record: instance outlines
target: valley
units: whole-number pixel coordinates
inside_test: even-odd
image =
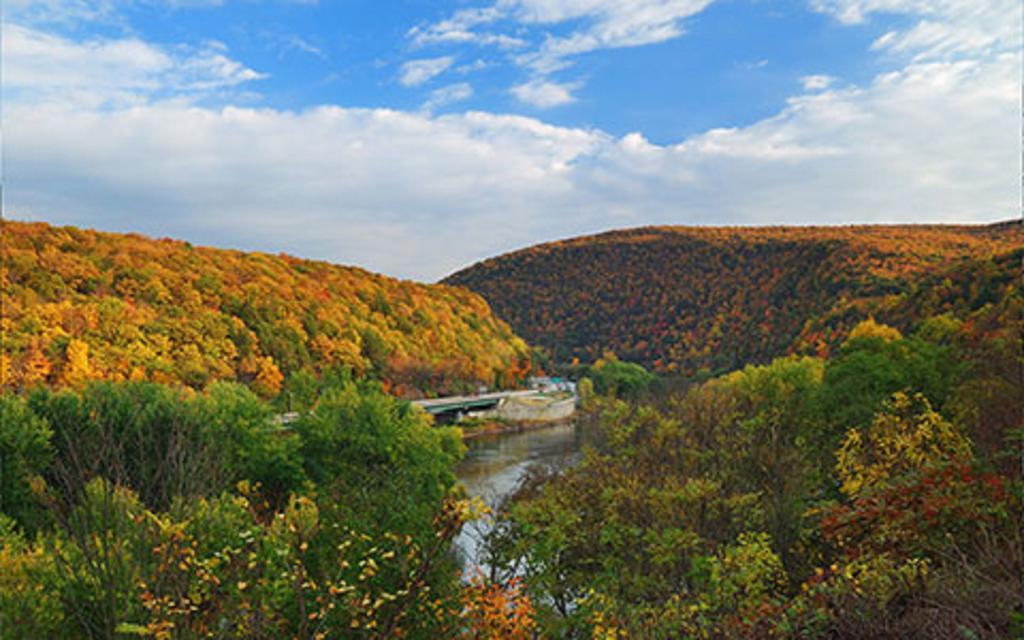
[[[81,638],[328,638],[657,638],[722,637],[851,638],[1011,637],[1021,629],[1024,511],[1021,438],[1024,427],[1024,234],[1020,225],[737,229],[654,228],[627,230],[533,247],[472,266],[435,285],[396,280],[351,267],[48,225],[4,222],[0,514],[0,637]]]

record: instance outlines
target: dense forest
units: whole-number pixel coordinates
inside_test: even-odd
[[[591,444],[580,462],[566,469],[538,468],[500,511],[484,557],[496,582],[521,577],[536,608],[536,620],[544,637],[643,638],[828,638],[849,639],[1024,638],[1024,298],[1018,289],[962,319],[946,314],[919,322],[908,335],[871,319],[858,323],[828,358],[791,355],[689,386],[646,380],[653,392],[643,395],[636,366],[602,358],[597,378],[580,383],[588,404],[585,431]]]
[[[855,324],[870,314],[904,331],[919,320],[948,311],[967,312],[999,299],[1018,273],[1024,253],[1024,231],[1019,221],[986,226],[882,226],[719,228],[653,227],[613,232],[540,245],[481,262],[447,278],[445,282],[468,287],[484,296],[499,315],[530,343],[548,349],[556,363],[595,362],[606,350],[664,373],[709,376],[790,353],[826,356],[841,342]]]
[[[241,381],[266,398],[277,395],[286,376],[302,373],[316,378],[330,368],[348,368],[356,375],[376,378],[397,395],[412,396],[493,385],[511,385],[525,374],[530,364],[527,348],[478,296],[460,288],[396,280],[357,269],[290,257],[197,247],[185,242],[7,221],[2,223],[2,347],[0,372],[4,388],[22,390],[38,383],[73,387],[90,380],[140,380],[183,384],[199,390],[216,381]]]
[[[947,312],[918,322],[906,333],[871,319],[859,322],[828,357],[787,356],[698,383],[648,373],[607,353],[579,383],[586,448],[577,463],[535,469],[494,513],[464,494],[452,473],[464,450],[457,427],[438,427],[419,409],[386,393],[379,382],[352,379],[347,370],[315,380],[309,406],[286,426],[276,419],[273,405],[239,383],[215,382],[202,391],[150,382],[89,382],[72,389],[36,388],[0,397],[0,637],[7,638],[463,638],[841,638],[1009,638],[1024,635],[1024,299],[1021,290],[1009,286],[1006,295],[963,316]],[[486,571],[462,573],[450,545],[463,524],[484,517],[493,524],[483,546]]]
[[[552,466],[534,466],[507,501],[493,509],[467,494],[454,473],[466,450],[458,426],[442,426],[402,396],[463,387],[474,381],[510,382],[528,371],[530,353],[477,295],[455,287],[419,285],[293,258],[195,248],[182,243],[7,222],[4,227],[4,380],[0,404],[0,639],[451,639],[835,638],[841,640],[1024,637],[1024,291],[1020,226],[761,230],[649,230],[615,235],[547,247],[549,261],[522,257],[538,281],[508,280],[513,291],[557,289],[556,259],[567,251],[610,261],[589,263],[598,297],[622,290],[608,305],[545,297],[544,303],[568,319],[605,317],[622,332],[663,314],[673,295],[724,314],[704,343],[663,341],[680,361],[655,360],[659,373],[591,345],[564,352],[594,359],[577,367],[583,454]],[[465,524],[487,523],[477,566],[463,566],[452,545]],[[694,255],[615,283],[609,265],[639,265],[648,248],[651,258]],[[706,315],[680,315],[678,326],[705,327]],[[780,334],[778,340],[749,324],[751,317]],[[669,279],[685,269],[692,286]],[[615,303],[638,298],[614,317]],[[281,416],[284,397],[296,412]]]

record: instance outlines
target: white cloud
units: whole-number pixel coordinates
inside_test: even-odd
[[[463,82],[445,86],[432,91],[429,97],[422,107],[427,111],[431,111],[437,108],[466,100],[473,96],[473,90],[470,84]]]
[[[495,46],[505,49],[510,49],[524,47],[528,44],[526,40],[504,34],[490,33],[483,33],[466,30],[439,29],[433,28],[421,31],[415,28],[411,32],[414,44],[420,45],[444,43],[449,44],[473,44],[481,46]]]
[[[174,65],[171,57],[162,50],[137,39],[103,40],[82,43],[7,23],[3,29],[4,53],[4,81],[8,87],[97,87],[101,89],[124,88],[151,88],[158,85],[158,76]]]
[[[281,35],[269,34],[267,36],[270,41],[279,48],[282,53],[292,51],[296,51],[313,56],[322,60],[326,60],[327,56],[322,49],[311,42],[294,33]]]
[[[124,8],[134,5],[162,5],[173,9],[188,8],[214,7],[222,5],[225,0],[4,0],[5,20],[19,24],[32,26],[53,25],[74,26],[85,23],[106,23],[124,26],[121,13]],[[298,3],[303,0],[291,0]]]
[[[676,38],[684,33],[683,20],[701,12],[710,4],[712,0],[637,0],[628,3],[614,0],[577,0],[573,2],[557,2],[550,0],[518,0],[518,14],[523,21],[544,24],[553,24],[573,20],[585,20],[586,26],[564,37],[547,37],[538,50],[519,57],[518,62],[541,73],[547,73],[566,67],[570,57],[596,50],[649,45]]]
[[[832,15],[845,24],[860,24],[866,22],[871,13],[910,14],[927,14],[946,11],[970,4],[978,5],[977,0],[810,0],[810,4],[815,10]]]
[[[268,76],[248,68],[244,65],[227,57],[215,49],[206,49],[182,60],[176,65],[176,73],[180,79],[177,88],[202,91],[233,86],[246,82],[262,79]]]
[[[3,57],[1,62],[5,89],[8,98],[23,102],[43,100],[70,100],[77,103],[97,104],[106,103],[116,104],[135,103],[159,94],[190,95],[233,87],[265,76],[226,56],[222,44],[211,42],[197,49],[185,47],[175,50],[168,50],[134,38],[102,39],[80,42],[7,22],[3,27]]]
[[[909,16],[918,21],[911,28],[889,32],[876,41],[873,48],[895,54],[911,56],[916,60],[941,59],[977,55],[989,55],[1012,48],[1019,49],[1021,44],[1021,9],[1019,0],[811,0],[811,6],[819,11],[830,14],[845,24],[855,24],[867,21],[874,14],[892,14]]]
[[[447,70],[454,62],[455,58],[451,56],[441,56],[441,57],[411,60],[402,65],[399,81],[402,85],[409,87],[421,85],[429,81]]]
[[[805,91],[818,91],[826,89],[834,83],[835,78],[831,76],[823,74],[817,74],[815,75],[811,75],[800,78],[801,84]]]
[[[299,36],[293,34],[292,36],[288,38],[288,43],[295,49],[323,59],[325,56],[324,52],[320,48]]]
[[[8,172],[13,215],[41,215],[52,221],[186,237],[194,240],[310,255],[407,276],[434,278],[456,267],[478,251],[531,239],[549,206],[573,192],[566,164],[603,140],[599,134],[547,126],[532,119],[476,113],[436,117],[388,111],[324,107],[299,113],[233,108],[215,110],[161,102],[119,111],[96,112],[57,106],[9,109]]]
[[[560,83],[539,79],[533,79],[525,83],[513,87],[509,90],[518,100],[535,107],[543,109],[570,104],[576,100],[572,93],[580,85],[576,83]]]
[[[4,6],[5,19],[23,24],[37,24],[41,23],[58,24],[70,24],[103,20],[108,20],[115,16],[118,5],[117,0],[6,0]]]
[[[446,20],[413,28],[408,34],[415,44],[471,43],[509,48],[528,48],[530,42],[518,32],[521,26],[548,27],[564,23],[581,22],[581,26],[567,35],[558,36],[545,32],[539,43],[515,58],[517,63],[538,73],[547,74],[566,67],[573,56],[600,49],[630,47],[656,43],[674,38],[684,33],[683,20],[701,12],[712,0],[633,0],[629,2],[618,0],[499,0],[489,7],[459,10]],[[502,21],[511,23],[514,36],[493,30]],[[486,26],[491,30],[480,31],[481,26]]]
[[[464,64],[453,69],[458,73],[465,74],[473,73],[487,68],[491,65],[482,59],[478,59],[471,63]]]
[[[958,61],[919,63],[880,77],[868,86],[799,96],[774,117],[744,128],[713,130],[671,146],[655,145],[636,133],[619,139],[598,131],[555,127],[530,118],[471,112],[441,116],[331,107],[295,112],[230,107],[218,110],[165,101],[104,112],[60,104],[7,106],[8,204],[13,215],[90,226],[184,237],[193,241],[295,253],[363,266],[395,275],[432,279],[479,258],[530,243],[609,228],[652,223],[749,224],[940,221],[963,222],[1005,218],[1018,212],[1018,58],[1008,53],[990,62]]]
[[[448,43],[469,43],[485,46],[497,46],[501,48],[514,48],[526,46],[527,42],[523,39],[505,34],[475,31],[472,29],[476,26],[493,22],[502,18],[505,13],[499,6],[485,8],[463,9],[458,11],[450,18],[436,23],[416,26],[409,30],[408,37],[412,39],[413,43],[420,46],[431,44]]]

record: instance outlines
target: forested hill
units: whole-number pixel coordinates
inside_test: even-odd
[[[269,397],[279,390],[283,376],[304,370],[315,375],[329,368],[346,366],[357,374],[376,376],[400,396],[463,389],[480,382],[508,384],[524,375],[529,365],[528,346],[492,313],[484,299],[460,287],[400,281],[363,270],[285,256],[195,247],[185,242],[8,221],[2,223],[2,370],[4,387],[18,389],[36,384],[75,385],[90,379],[146,379],[202,387],[213,380],[240,380]]]
[[[690,374],[726,370],[793,351],[825,354],[860,320],[871,314],[904,328],[919,319],[946,312],[962,315],[1001,297],[1019,276],[1024,237],[1020,221],[981,226],[883,226],[735,228],[651,227],[619,231],[539,245],[478,263],[447,278],[444,282],[468,287],[484,296],[499,315],[530,343],[547,347],[557,362],[592,361],[606,350],[661,370]]]

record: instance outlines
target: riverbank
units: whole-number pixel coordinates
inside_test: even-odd
[[[462,429],[463,440],[470,440],[483,437],[523,433],[531,431],[570,424],[572,420],[572,416],[554,420],[508,421],[485,420],[471,426],[462,424],[456,425]]]
[[[551,423],[567,419],[574,415],[576,410],[577,399],[575,395],[567,392],[556,392],[552,393],[540,393],[535,395],[511,397],[504,399],[498,406],[492,415],[483,417],[493,417],[503,421],[514,423],[530,423],[534,422]]]
[[[539,394],[521,397],[510,397],[502,399],[495,409],[476,413],[456,423],[463,429],[463,440],[473,439],[484,436],[519,433],[568,423],[575,414],[577,399],[575,395],[563,392]]]

